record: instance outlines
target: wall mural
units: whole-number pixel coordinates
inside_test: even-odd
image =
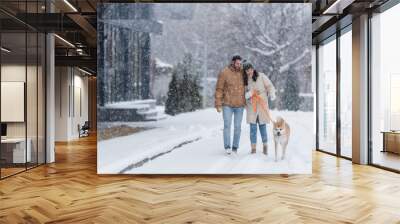
[[[312,150],[314,146],[314,96],[311,69],[311,4],[233,3],[106,3],[98,5],[98,174],[275,174],[312,173]]]

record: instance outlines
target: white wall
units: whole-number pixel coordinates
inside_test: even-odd
[[[5,82],[1,81],[1,108],[5,108],[1,110],[1,122],[24,122],[25,120],[24,116],[25,90],[25,82]],[[36,104],[35,107],[36,109]]]
[[[73,97],[75,102],[74,103],[74,108],[72,108],[73,118],[71,121],[72,130],[71,135],[75,138],[79,136],[77,125],[83,125],[85,121],[88,121],[88,77],[86,76],[82,76],[82,73],[79,72],[77,76],[76,71],[78,70],[75,70],[74,81],[73,86],[74,84],[74,93],[75,95]]]
[[[2,81],[20,81],[25,82],[25,78],[26,70],[25,64],[23,65],[13,64],[9,64],[7,65],[2,65],[1,67]]]
[[[56,125],[55,138],[56,141],[69,141],[79,138],[78,125],[83,125],[85,121],[88,121],[88,77],[75,68],[69,67],[56,67],[55,100],[55,127]]]
[[[55,70],[55,141],[62,141],[68,139],[68,115],[69,117],[68,106],[69,108],[68,102],[69,98],[68,93],[68,87],[70,82],[69,80],[70,78],[68,74],[69,69],[66,67],[56,67]]]

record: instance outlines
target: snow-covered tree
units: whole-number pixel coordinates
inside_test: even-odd
[[[200,85],[200,81],[198,77],[195,77],[191,83],[192,83],[192,87],[191,85],[192,91],[191,98],[193,109],[194,110],[202,108],[203,104],[203,98],[201,94],[202,87]]]
[[[232,17],[236,24],[243,29],[243,35],[235,38],[236,43],[244,43],[244,47],[249,51],[249,58],[255,65],[258,70],[267,74],[278,90],[277,101],[271,105],[279,107],[277,109],[289,109],[287,104],[283,101],[285,97],[279,93],[289,92],[285,88],[287,87],[289,68],[293,68],[293,71],[301,71],[293,75],[297,76],[299,91],[304,90],[303,86],[308,86],[299,81],[311,82],[305,71],[310,66],[311,54],[310,41],[311,41],[309,21],[311,19],[306,7],[301,4],[273,4],[268,7],[261,7],[256,4],[248,4],[241,7],[231,6],[234,11],[241,16],[236,16]]]
[[[311,10],[306,4],[233,4],[183,4],[178,8],[173,5],[165,4],[155,6],[155,14],[163,23],[163,35],[152,37],[152,46],[158,50],[151,53],[169,63],[176,64],[185,52],[189,52],[200,61],[200,77],[203,89],[202,94],[206,106],[212,106],[215,86],[209,85],[211,80],[215,79],[221,69],[229,64],[232,55],[238,54],[252,62],[258,71],[266,73],[277,88],[278,92],[276,103],[271,103],[281,109],[287,109],[282,107],[282,97],[279,93],[283,92],[286,85],[287,74],[291,66],[298,77],[299,83],[299,92],[304,93],[311,93],[310,83],[311,79],[309,72],[311,65]]]
[[[166,104],[166,113],[173,115],[184,112],[188,112],[193,111],[202,107],[201,88],[199,84],[199,69],[194,62],[193,58],[191,54],[185,54],[183,61],[179,63],[175,66],[172,79],[169,88],[168,94],[168,98]]]
[[[180,109],[178,105],[179,95],[178,97],[179,91],[179,84],[177,78],[177,74],[176,70],[174,70],[172,75],[172,79],[170,83],[169,84],[169,89],[167,95],[168,97],[166,101],[165,108],[165,113],[170,115],[174,115],[178,114]]]
[[[282,107],[291,111],[298,111],[302,102],[303,99],[300,97],[299,93],[299,82],[298,77],[291,68],[290,68],[287,74],[287,78],[285,83],[285,87],[282,95],[282,99],[281,104],[282,102]]]

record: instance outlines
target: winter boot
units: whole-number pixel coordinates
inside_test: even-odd
[[[268,146],[265,142],[265,144],[263,144],[263,153],[266,155],[268,155]]]
[[[238,148],[236,147],[232,147],[232,152],[237,154],[237,152]]]
[[[256,144],[251,144],[251,154],[255,154],[256,152]]]

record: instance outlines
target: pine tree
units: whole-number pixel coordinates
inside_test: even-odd
[[[186,112],[193,111],[192,102],[192,84],[188,74],[187,75],[187,70],[184,69],[183,79],[181,80],[180,91],[180,105],[179,105],[182,112]]]
[[[201,88],[199,84],[199,70],[194,62],[191,54],[185,54],[183,60],[175,66],[172,79],[169,86],[168,97],[167,99],[165,112],[171,115],[175,115],[179,113],[186,112],[194,111],[201,108],[202,104]]]
[[[292,111],[298,111],[302,102],[302,99],[299,94],[299,81],[292,68],[290,68],[288,72],[284,90],[282,98],[282,103],[284,108],[289,110]]]
[[[165,108],[165,113],[171,115],[175,115],[179,113],[178,99],[179,89],[179,84],[177,78],[177,73],[175,69],[174,69],[171,82],[169,84],[169,89],[167,95],[168,97],[166,101]]]
[[[203,103],[202,100],[202,96],[200,95],[201,89],[200,85],[199,84],[199,80],[197,77],[193,79],[192,84],[192,102],[193,110],[199,109],[201,108]]]
[[[201,87],[199,83],[200,81],[199,77],[200,75],[200,70],[199,63],[196,63],[191,54],[186,54],[183,61],[184,69],[184,80],[187,92],[189,101],[187,110],[185,111],[194,111],[201,108],[202,104]]]

